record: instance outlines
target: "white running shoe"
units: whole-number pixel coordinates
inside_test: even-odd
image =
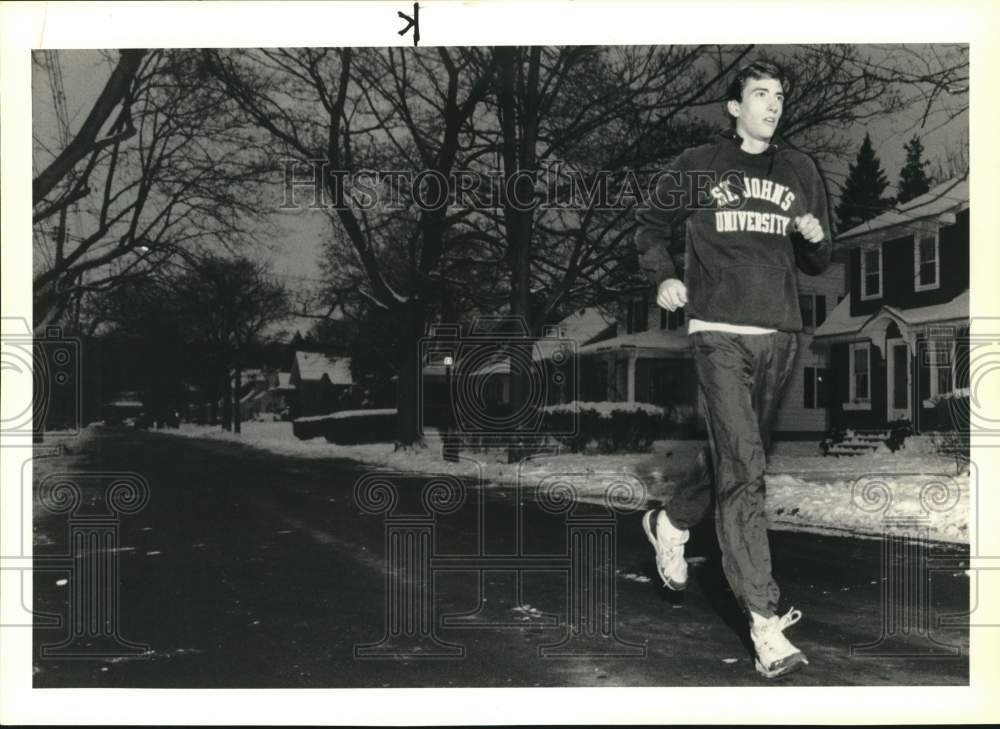
[[[645,513],[642,519],[643,528],[649,541],[655,549],[657,570],[667,588],[676,591],[685,590],[687,579],[687,563],[684,557],[684,544],[688,541],[689,531],[685,529],[678,529],[671,524],[665,512],[661,509],[653,509]],[[655,528],[653,523],[655,517]]]
[[[750,633],[757,653],[755,667],[758,673],[767,678],[774,678],[787,674],[808,664],[807,657],[784,637],[783,631],[800,620],[802,616],[802,612],[792,608],[782,617],[776,615],[766,618],[751,611],[752,620]]]

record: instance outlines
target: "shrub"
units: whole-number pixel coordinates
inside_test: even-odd
[[[549,436],[555,441],[574,452],[579,452],[593,448],[602,453],[623,452],[647,452],[654,441],[667,435],[671,424],[668,414],[661,407],[640,403],[591,403],[582,402],[548,407],[543,412],[542,433],[570,432],[576,420],[576,432],[571,435]]]
[[[934,438],[935,448],[939,454],[955,458],[957,472],[968,465],[970,449],[970,398],[967,390],[956,393],[949,393],[935,399],[934,405],[936,422],[941,430]]]
[[[847,436],[848,431],[842,427],[837,427],[829,430],[819,444],[821,450],[824,456],[828,454],[829,449],[834,445],[838,444],[844,441]]]
[[[293,421],[293,433],[298,438],[304,440],[322,436],[329,442],[340,444],[353,444],[387,442],[393,442],[396,434],[397,412],[394,408],[381,410],[367,410],[343,411],[321,416],[299,418]]]
[[[957,393],[949,393],[933,398],[935,422],[938,430],[955,431],[969,433],[970,397],[966,389]]]
[[[907,419],[901,419],[888,423],[888,427],[890,431],[889,437],[886,441],[886,444],[891,451],[895,452],[899,450],[907,438],[913,435],[913,430],[911,422]]]
[[[324,424],[332,415],[325,415],[321,416],[313,416],[297,418],[292,421],[293,433],[299,440],[308,440],[313,438],[322,436],[324,431]]]

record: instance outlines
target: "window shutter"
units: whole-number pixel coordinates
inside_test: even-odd
[[[814,394],[815,394],[815,369],[811,367],[804,367],[804,387],[803,391],[804,395],[804,408],[811,409],[816,406]]]
[[[829,370],[826,368],[816,368],[816,403],[817,407],[822,408],[828,407],[827,389],[828,385],[827,380],[829,376]]]
[[[885,377],[884,372],[881,368],[881,355],[879,350],[873,343],[869,343],[868,351],[869,353],[869,375],[868,373],[869,400],[874,407],[881,407],[883,413],[885,410]]]
[[[931,350],[931,344],[927,339],[923,339],[918,342],[918,352],[922,353],[918,360],[916,370],[916,376],[918,380],[918,390],[921,403],[930,397],[930,377],[935,376],[935,370],[931,365],[933,354]]]
[[[816,308],[815,313],[815,323],[818,328],[825,320],[826,316],[826,295],[816,295],[815,304]]]
[[[800,312],[802,321],[804,327],[809,328],[813,327],[813,298],[811,294],[799,294],[799,300]]]
[[[835,394],[835,403],[843,403],[849,401],[849,359],[850,353],[848,344],[844,343],[832,345],[830,355],[830,368],[836,375],[836,381],[832,383],[831,393]]]

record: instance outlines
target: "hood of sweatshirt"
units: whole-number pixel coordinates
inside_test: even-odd
[[[712,159],[714,163],[719,156],[723,156],[725,161],[729,161],[747,163],[767,159],[767,176],[772,173],[775,159],[778,153],[789,147],[783,141],[772,139],[767,148],[762,153],[751,153],[742,149],[743,138],[734,130],[729,130],[721,133],[719,142]]]

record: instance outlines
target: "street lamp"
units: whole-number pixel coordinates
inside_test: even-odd
[[[445,368],[446,406],[446,415],[442,440],[442,456],[445,461],[458,462],[458,444],[453,432],[454,420],[452,396],[452,367],[455,359],[449,354],[443,358]]]

